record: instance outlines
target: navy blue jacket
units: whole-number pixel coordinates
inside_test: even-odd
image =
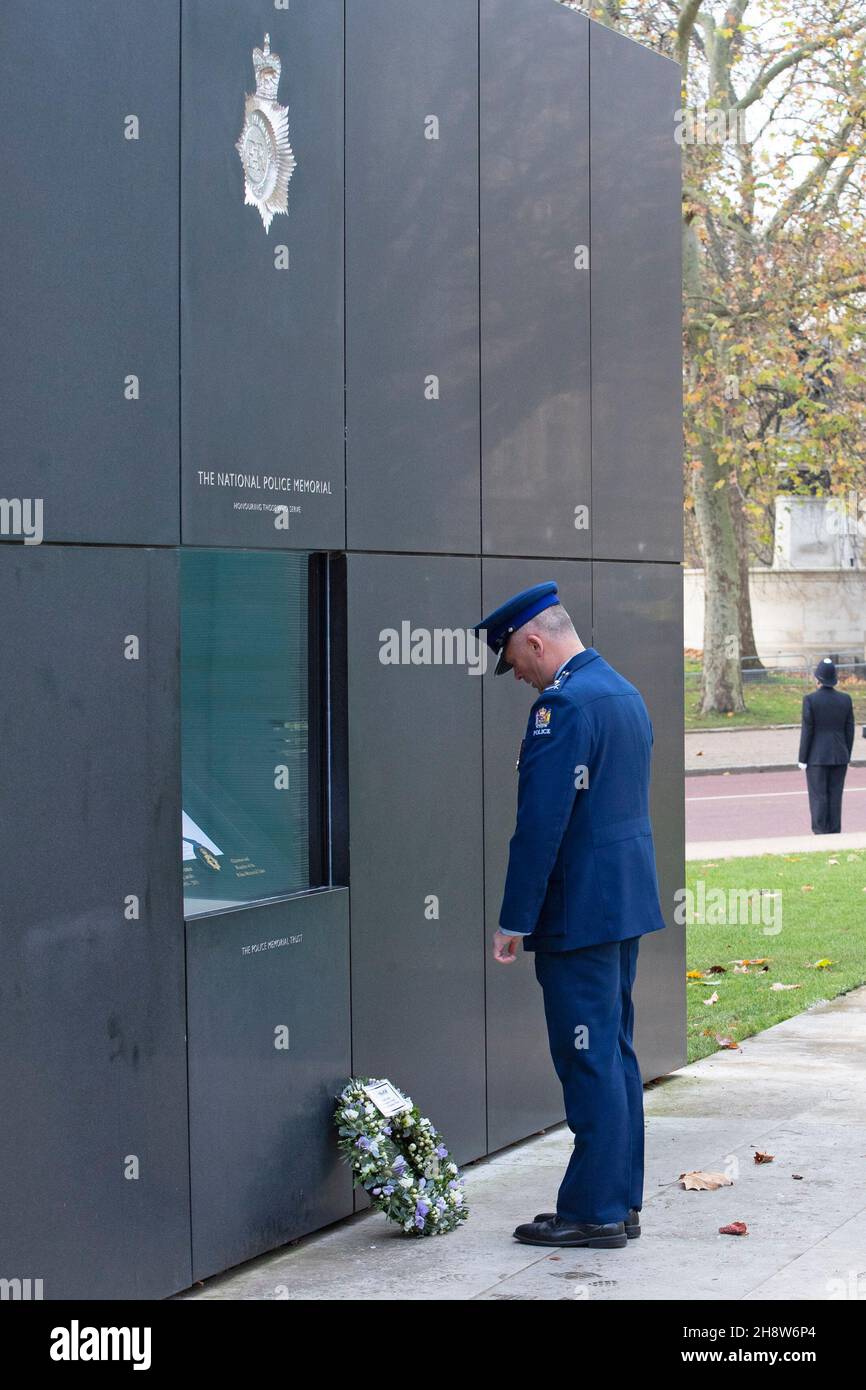
[[[641,693],[589,646],[568,661],[555,682],[543,691],[532,706],[520,754],[517,820],[509,848],[509,859],[499,925],[504,931],[522,934],[526,950],[562,951],[641,935],[666,927],[660,905],[649,806],[649,789],[653,729]]]
[[[854,743],[854,721],[853,704],[849,694],[831,687],[821,686],[803,698],[801,732],[798,761],[812,765],[840,765],[849,763]]]

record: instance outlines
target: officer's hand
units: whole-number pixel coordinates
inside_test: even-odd
[[[497,929],[493,938],[493,956],[496,961],[502,963],[511,963],[515,961],[518,945],[521,938],[518,936],[506,934]]]

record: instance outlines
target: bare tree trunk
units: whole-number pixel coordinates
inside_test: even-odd
[[[757,648],[754,635],[749,580],[750,553],[747,521],[740,494],[736,487],[730,487],[731,509],[738,549],[739,563],[739,634],[741,661],[741,669],[764,670],[763,664],[757,655]]]
[[[730,489],[725,474],[719,469],[711,444],[705,441],[701,449],[702,467],[694,473],[695,512],[700,531],[704,565],[705,600],[704,615],[704,645],[700,713],[745,712],[740,665],[739,604],[740,578],[738,549],[730,503]],[[724,487],[715,488],[712,484],[724,479]]]

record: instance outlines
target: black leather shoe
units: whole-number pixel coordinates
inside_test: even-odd
[[[536,1221],[519,1225],[513,1232],[515,1238],[521,1242],[536,1245],[568,1247],[619,1248],[628,1244],[623,1221],[602,1224],[565,1222],[554,1214],[552,1220]]]
[[[624,1224],[626,1234],[628,1239],[635,1239],[640,1237],[641,1233],[639,1214],[637,1209],[631,1208],[625,1220]],[[537,1223],[550,1221],[555,1218],[556,1212],[538,1213],[532,1220]]]

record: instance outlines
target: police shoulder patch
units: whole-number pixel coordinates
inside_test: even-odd
[[[550,705],[541,705],[535,710],[534,731],[534,735],[545,734],[550,734],[552,710]]]

